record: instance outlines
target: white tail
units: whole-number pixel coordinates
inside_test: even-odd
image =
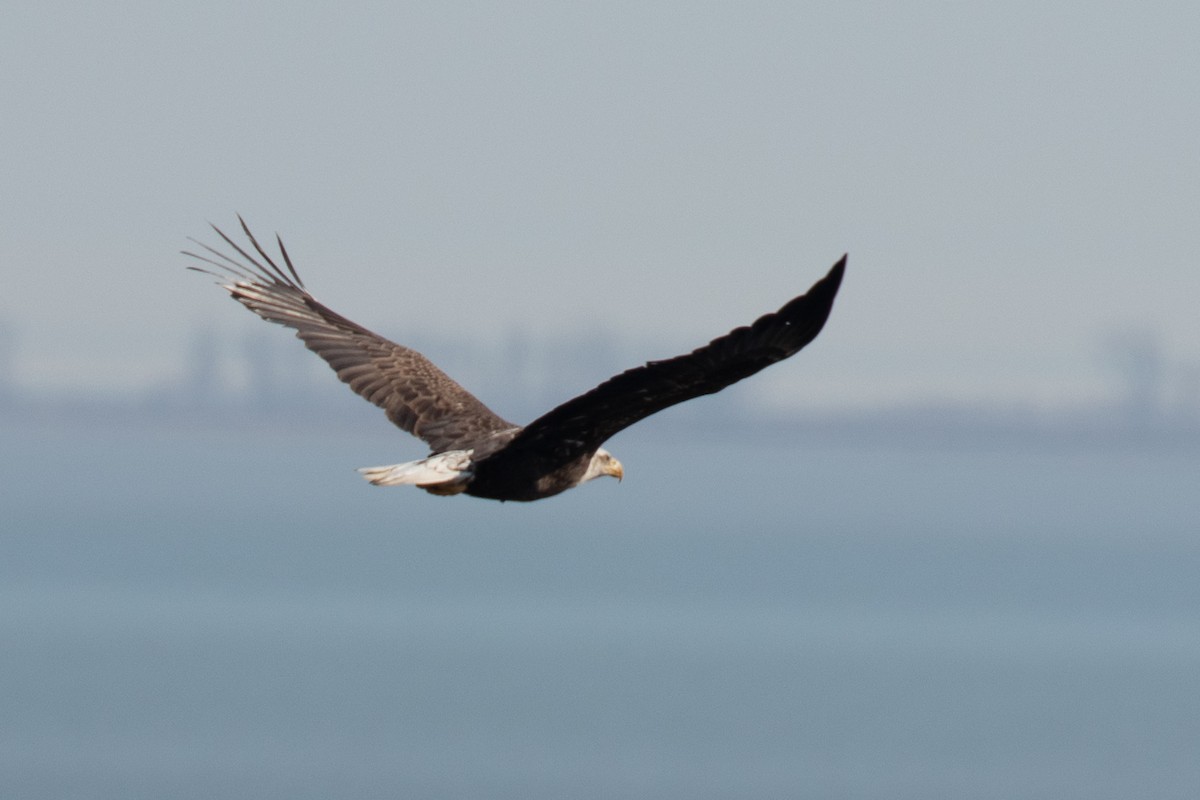
[[[358,470],[369,483],[380,486],[413,485],[441,494],[449,494],[461,492],[471,476],[470,467],[472,450],[454,450],[441,453],[416,461],[386,466],[363,468]]]

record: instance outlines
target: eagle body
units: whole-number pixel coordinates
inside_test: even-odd
[[[305,289],[280,238],[275,236],[283,267],[263,248],[239,216],[249,247],[241,246],[214,225],[213,229],[237,256],[198,242],[204,253],[184,252],[205,264],[189,268],[215,276],[232,297],[264,319],[291,328],[306,347],[321,357],[354,392],[381,408],[394,424],[428,443],[431,455],[417,461],[359,470],[367,480],[376,485],[414,485],[436,495],[462,494],[503,501],[531,501],[550,497],[600,476],[623,478],[623,465],[601,445],[617,432],[671,405],[716,392],[796,353],[815,338],[827,320],[842,280],[846,259],[845,255],[809,291],[747,326],[740,327],[687,354],[629,369],[555,408],[523,427],[505,421],[421,354],[374,333],[321,304]]]
[[[461,493],[487,499],[529,501],[550,497],[594,478],[608,475],[620,478],[623,474],[621,464],[609,453],[601,447],[595,452],[576,456],[561,465],[525,460],[515,464],[477,454],[473,449],[445,451],[416,461],[388,466],[365,468],[359,470],[370,483],[383,486],[414,485],[436,495],[452,495]]]
[[[472,496],[491,499],[529,501],[550,497],[595,478],[605,476],[623,478],[623,467],[611,454],[601,448],[594,452],[573,456],[561,464],[554,459],[522,460],[519,464],[502,457],[485,458],[475,464],[474,475],[465,491]]]

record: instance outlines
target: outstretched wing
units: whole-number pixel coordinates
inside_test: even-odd
[[[369,331],[316,301],[305,289],[278,235],[277,241],[286,272],[262,248],[239,215],[243,230],[259,259],[244,249],[214,225],[213,229],[246,263],[193,239],[208,255],[183,251],[210,266],[189,268],[216,276],[235,299],[266,320],[292,328],[308,348],[324,359],[353,391],[385,411],[391,422],[428,443],[434,452],[475,445],[497,431],[515,429],[419,353]]]
[[[510,444],[490,459],[538,458],[561,464],[594,450],[615,433],[667,407],[706,394],[714,393],[775,363],[792,356],[816,337],[828,318],[845,269],[845,255],[805,294],[790,301],[777,311],[763,316],[749,326],[741,327],[688,354],[634,368],[613,377],[588,392],[562,404],[525,427]]]

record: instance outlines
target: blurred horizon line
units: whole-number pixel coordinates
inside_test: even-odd
[[[1052,407],[1027,399],[961,400],[930,394],[913,399],[787,406],[763,391],[727,391],[684,403],[651,418],[659,433],[757,438],[793,434],[858,441],[863,438],[941,442],[1101,442],[1182,446],[1200,451],[1200,373],[1172,367],[1150,335],[1127,333],[1106,338],[1103,357],[1112,370],[1108,390],[1088,399]],[[333,430],[388,424],[379,411],[343,388],[323,363],[287,337],[256,330],[230,345],[227,335],[205,326],[194,331],[176,373],[162,374],[155,382],[113,391],[78,386],[38,387],[17,379],[15,338],[0,335],[0,424],[23,423],[65,425],[77,422],[96,426],[175,425],[268,429],[273,426],[316,425]],[[437,352],[451,374],[501,414],[520,423],[534,419],[597,381],[630,366],[626,347],[613,335],[592,329],[568,339],[535,338],[521,333],[479,343],[423,333],[399,337],[420,352]]]

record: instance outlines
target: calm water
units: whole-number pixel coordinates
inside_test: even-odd
[[[250,442],[230,432],[8,430],[0,430],[0,482],[5,518],[0,544],[0,796],[18,798],[934,798],[1196,798],[1200,781],[1200,457],[1116,450],[947,452],[795,445],[683,444],[633,430],[611,445],[626,467],[626,482],[605,481],[531,507],[368,487],[352,468],[416,457],[420,450],[398,436],[260,434]]]

